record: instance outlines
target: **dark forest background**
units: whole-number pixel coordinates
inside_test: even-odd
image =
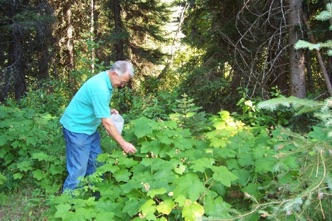
[[[215,113],[222,109],[232,110],[243,93],[249,98],[269,99],[273,93],[302,98],[322,99],[331,96],[331,86],[332,60],[327,54],[325,48],[319,51],[304,49],[295,50],[294,45],[299,39],[311,42],[325,42],[330,39],[330,20],[318,21],[315,16],[326,8],[327,0],[285,1],[276,0],[234,1],[203,0],[177,1],[148,0],[144,1],[131,0],[49,1],[17,1],[1,0],[0,13],[0,42],[1,46],[0,59],[0,102],[12,99],[20,100],[30,92],[42,89],[46,95],[71,97],[86,78],[102,70],[108,69],[114,61],[122,59],[132,60],[136,68],[136,77],[129,87],[136,96],[149,96],[156,97],[161,92],[186,94],[207,112]],[[121,108],[125,111],[131,106],[132,101],[126,100],[127,105]]]
[[[155,220],[159,221],[236,220],[285,220],[289,221],[308,220],[313,221],[332,220],[332,99],[332,43],[331,39],[332,21],[332,0],[60,0],[0,0],[0,220],[41,221],[49,220],[78,221],[92,220],[99,221]],[[70,100],[85,80],[101,71],[108,70],[114,61],[131,60],[135,67],[135,76],[125,87],[115,91],[110,106],[119,110],[125,120],[124,138],[134,144],[138,151],[135,155],[124,155],[115,142],[107,136],[102,127],[98,128],[101,136],[103,152],[98,159],[102,164],[93,175],[82,178],[82,187],[74,191],[74,195],[62,194],[62,184],[67,175],[65,163],[65,146],[59,119]]]

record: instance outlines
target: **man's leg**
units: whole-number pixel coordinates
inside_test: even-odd
[[[63,127],[63,131],[66,143],[66,161],[68,176],[64,182],[63,191],[68,190],[72,190],[78,187],[79,181],[79,177],[84,177],[86,173],[90,150],[91,148],[91,139],[89,139],[90,136],[85,134],[75,133],[69,131],[64,128]]]
[[[89,137],[91,145],[91,147],[88,162],[86,173],[86,176],[91,174],[95,172],[98,165],[97,159],[98,155],[102,153],[100,142],[100,136],[98,132],[97,131]]]

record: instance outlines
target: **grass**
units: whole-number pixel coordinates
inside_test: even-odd
[[[20,189],[15,191],[7,192],[0,192],[0,221],[42,221],[47,220],[45,213],[48,209],[47,202],[47,198],[42,194],[40,190],[29,187],[23,187]]]

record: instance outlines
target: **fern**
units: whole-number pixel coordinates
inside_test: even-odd
[[[331,18],[332,18],[332,4],[330,3],[329,2],[326,6],[326,10],[321,12],[321,13],[316,16],[316,19],[319,20],[323,21],[328,20]]]
[[[303,40],[299,40],[295,45],[295,49],[307,48],[310,50],[320,50],[321,48],[325,48],[329,49],[328,51],[328,55],[331,56],[332,56],[332,41],[330,40],[323,43],[324,42],[316,43],[318,44],[313,44],[309,42]],[[328,3],[326,6],[326,10],[323,11],[318,14],[315,18],[317,20],[325,21],[328,20],[332,18],[332,3]],[[329,30],[332,30],[332,26],[331,27],[330,25]]]
[[[305,113],[316,111],[321,109],[322,104],[319,104],[319,102],[307,99],[301,99],[291,96],[293,97],[282,97],[276,98],[261,102],[257,105],[258,108],[267,110],[274,111],[282,107],[291,108],[296,111],[296,114],[299,115]]]
[[[329,98],[324,101],[316,101],[308,99],[301,99],[294,97],[281,97],[261,102],[257,106],[258,109],[263,109],[271,111],[277,111],[282,108],[288,108],[294,111],[295,116],[299,116],[304,114],[311,113],[324,124],[325,127],[332,127],[332,98]]]
[[[181,100],[177,100],[176,102],[177,104],[177,108],[172,110],[176,113],[170,115],[170,118],[178,123],[180,127],[185,128],[189,128],[193,135],[198,136],[206,129],[207,125],[207,117],[205,112],[200,112],[201,107],[196,106],[196,105],[193,100],[185,94],[183,94]]]

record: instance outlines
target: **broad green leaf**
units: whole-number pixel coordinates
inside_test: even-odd
[[[104,212],[104,211],[100,213],[99,212],[95,219],[92,220],[96,221],[108,221],[113,220],[113,218],[115,214],[112,212]]]
[[[154,213],[156,212],[156,206],[155,202],[151,199],[150,199],[144,203],[140,208],[141,213],[142,211],[143,216],[149,219],[149,218],[154,217]]]
[[[126,213],[131,217],[132,217],[139,213],[140,209],[140,208],[142,205],[142,201],[138,201],[137,198],[138,200],[137,196],[136,198],[128,200],[127,200],[123,203],[121,204],[124,204],[123,208],[122,213]]]
[[[169,145],[173,143],[174,141],[167,136],[167,134],[160,134],[156,136],[159,142],[163,144]]]
[[[7,144],[8,143],[8,139],[6,135],[1,135],[0,138],[0,147],[1,147]]]
[[[300,166],[298,161],[298,157],[292,156],[288,156],[286,157],[282,160],[283,166],[284,166],[286,170],[294,169],[298,169]]]
[[[196,142],[195,140],[186,138],[184,137],[175,137],[177,138],[173,138],[177,141],[174,144],[174,148],[175,148],[182,151],[186,150],[191,149],[193,148]]]
[[[236,159],[230,159],[226,162],[227,168],[229,168],[231,170],[235,169],[239,169],[239,167],[238,160]]]
[[[95,220],[92,218],[96,217],[97,213],[96,215],[96,210],[94,208],[84,207],[79,207],[81,208],[76,208],[75,211],[76,216],[81,218],[79,219],[83,221],[88,220]]]
[[[121,181],[125,182],[129,181],[131,174],[127,169],[120,169],[120,170],[115,172],[113,175],[117,182],[121,182]]]
[[[214,166],[213,168],[212,166],[212,171],[214,172],[213,177],[213,179],[220,182],[224,185],[228,187],[230,187],[232,182],[238,179],[238,177],[236,175],[229,171],[227,167],[223,166],[217,166],[219,167]]]
[[[182,175],[186,169],[186,166],[181,163],[179,163],[174,169],[174,171],[178,174]]]
[[[6,181],[7,181],[6,175],[5,177],[4,175],[0,173],[0,185],[4,184],[5,182]]]
[[[120,170],[120,168],[116,165],[112,165],[108,163],[106,163],[102,165],[97,168],[97,171],[102,173],[109,172],[114,173]]]
[[[157,128],[156,124],[155,122],[144,117],[142,117],[132,121],[133,125],[133,130],[135,135],[139,138],[141,138],[145,136],[150,135],[154,132],[152,131]]]
[[[132,182],[128,182],[122,185],[121,186],[122,194],[128,194],[135,189],[139,188],[138,187],[138,185],[133,185]]]
[[[152,140],[154,141],[146,142],[142,142],[142,144],[140,150],[141,153],[149,153],[151,152],[155,154],[153,155],[157,155],[159,152],[161,145],[159,141],[157,140]]]
[[[45,178],[45,175],[42,170],[38,169],[36,170],[34,170],[33,173],[33,177],[37,179],[37,180],[41,180]]]
[[[20,162],[16,164],[16,167],[21,171],[27,172],[28,171],[33,169],[32,165],[32,161],[30,160],[26,160],[21,162]]]
[[[161,195],[166,193],[166,189],[164,188],[158,188],[160,189],[156,189],[150,190],[148,191],[147,196],[151,197],[152,198],[156,196],[157,195]]]
[[[67,214],[71,208],[72,207],[68,204],[60,204],[56,206],[56,210],[57,210],[54,216],[54,217],[59,218],[65,219],[66,215],[68,216]]]
[[[187,202],[183,208],[182,212],[182,216],[185,220],[186,221],[195,221],[200,219],[200,217],[202,217],[204,213],[204,207],[199,204],[195,202],[192,203],[191,201],[187,200]]]
[[[180,207],[183,207],[185,204],[187,199],[186,198],[184,195],[180,195],[176,197],[174,201],[178,203]]]
[[[247,193],[257,199],[258,197],[259,199],[259,192],[258,190],[259,186],[257,184],[253,183],[249,183],[247,186],[241,189],[242,192]]]
[[[238,157],[238,161],[239,165],[243,167],[248,166],[252,166],[254,163],[252,156],[248,153],[244,153],[246,154],[240,154]]]
[[[16,181],[18,178],[18,180],[22,179],[23,175],[22,173],[15,173],[13,176],[13,177]]]
[[[222,197],[221,198],[220,196],[215,199],[211,201],[207,201],[205,204],[204,209],[205,209],[205,213],[214,220],[220,220],[228,218],[232,218],[232,216],[230,214],[232,208],[231,205],[225,202]]]
[[[190,170],[191,168],[193,171],[194,172],[204,172],[207,168],[211,168],[213,166],[214,162],[215,162],[213,158],[200,158],[202,159],[198,159],[191,162]]]
[[[232,170],[232,173],[236,175],[238,178],[237,182],[241,185],[243,186],[247,185],[248,181],[249,181],[250,173],[248,170],[243,169],[240,169],[236,170]]]
[[[257,173],[261,173],[272,172],[274,171],[275,162],[276,161],[270,158],[262,158],[258,159],[255,163],[255,168],[256,166],[255,170]]]
[[[64,171],[64,167],[62,165],[52,164],[51,165],[49,169],[49,173],[52,175],[56,175],[59,174],[59,175],[63,173]]]
[[[173,200],[171,199],[167,199],[163,201],[156,207],[157,211],[163,214],[167,214],[166,215],[170,214],[173,209],[175,206],[175,204]]]
[[[332,17],[331,12],[332,11],[324,11],[320,12],[317,16],[316,14],[316,18],[315,16],[316,20],[319,20],[324,21],[330,19]]]
[[[229,147],[225,148],[214,148],[213,151],[213,155],[215,159],[225,159],[234,158],[238,156],[238,152],[231,148],[227,148]]]
[[[193,201],[195,201],[204,193],[205,189],[203,183],[196,174],[192,173],[190,173],[185,175],[178,178],[175,182],[176,185],[174,191],[174,196],[176,197],[180,195],[183,195]]]
[[[39,161],[48,161],[50,160],[50,156],[47,154],[43,152],[36,152],[38,153],[33,153],[32,155],[32,159],[37,159]]]
[[[16,141],[12,142],[11,146],[12,144],[12,147],[17,148],[24,148],[25,147],[26,149],[26,143],[20,140],[14,140]]]
[[[118,165],[121,166],[125,167],[126,168],[130,168],[134,166],[140,162],[134,160],[134,159],[126,157],[127,156],[124,156],[118,159]]]
[[[220,135],[219,131],[213,131],[211,132],[210,132],[206,134],[210,141],[210,145],[213,147],[220,148],[224,148],[226,147],[228,142],[229,142],[228,138],[221,138]]]

